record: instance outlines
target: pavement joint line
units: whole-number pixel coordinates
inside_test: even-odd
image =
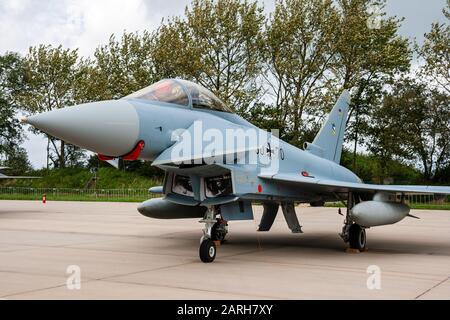
[[[179,258],[192,258],[192,255],[187,255],[189,254],[183,255],[179,255],[171,253],[163,253],[145,252],[133,251],[117,250],[113,250],[94,248],[74,247],[69,246],[67,247],[63,247],[65,248],[75,250],[96,251],[102,252],[117,253],[124,253],[144,255],[163,256],[169,256]]]
[[[244,260],[248,262],[258,263],[272,265],[274,264],[282,266],[295,267],[293,266],[302,267],[306,267],[311,269],[315,269],[319,268],[323,270],[332,270],[345,272],[350,271],[362,271],[365,275],[366,269],[364,268],[356,268],[337,266],[302,263],[296,264],[297,263],[281,262],[269,262],[257,260]],[[423,280],[436,280],[425,277],[428,274],[420,273],[410,273],[408,276],[401,272],[391,271],[385,271],[384,274],[388,273],[388,274],[393,276],[397,275],[403,278],[409,279],[411,278]],[[183,266],[184,265],[194,264],[197,262],[188,262],[179,264],[161,267],[155,269],[133,272],[129,274],[137,274],[150,271],[155,271]],[[221,258],[226,259],[230,258],[232,259],[238,256],[245,255],[251,253],[258,253],[262,251],[259,249],[255,249],[254,251],[250,251],[244,252],[228,255],[222,255]],[[159,256],[173,256],[173,254],[145,253],[138,253],[130,252],[136,254],[149,254]],[[101,251],[112,252],[117,252],[117,251],[98,249],[90,249],[82,249],[85,250]],[[178,257],[184,257],[188,258],[191,256],[175,256]],[[111,276],[114,277],[121,277],[121,275],[116,276]],[[105,277],[105,279],[111,278],[109,277]],[[269,250],[276,250],[274,248]],[[99,278],[100,280],[104,278]]]
[[[153,269],[144,270],[142,271],[132,272],[122,275],[118,275],[99,278],[94,279],[98,281],[102,281],[125,284],[129,283],[137,285],[148,286],[152,286],[170,288],[175,288],[187,290],[191,290],[205,292],[209,292],[230,294],[235,294],[247,296],[252,297],[258,297],[271,299],[275,298],[276,299],[280,299],[280,297],[267,296],[261,295],[255,295],[243,293],[232,293],[225,291],[208,290],[196,288],[191,288],[179,286],[175,286],[156,284],[153,283],[149,284],[141,283],[133,281],[128,281],[126,282],[116,278],[124,277],[141,273],[163,270],[187,265],[192,264],[197,264],[197,262],[188,262],[184,263],[175,265],[160,267]]]
[[[278,262],[268,262],[256,260],[254,261],[245,261],[262,264],[285,266],[297,269],[304,267],[310,269],[332,270],[333,271],[348,272],[357,271],[365,274],[365,268],[349,268],[338,266],[307,264],[302,263],[298,264]],[[90,280],[101,280],[125,276],[153,271],[158,271],[197,263],[197,261],[190,261],[188,262],[172,265],[158,267],[140,270],[129,273],[112,275],[104,277],[86,277]],[[434,278],[439,276],[432,275],[429,277],[424,277],[428,274],[416,273],[410,273],[407,275],[401,272],[389,271],[384,271],[383,274],[408,279],[414,279],[428,281],[439,280]],[[7,269],[0,269],[0,272],[39,276],[56,277],[61,277],[58,275],[45,273],[27,272],[18,271]],[[167,256],[162,254],[153,254],[158,256],[162,255]],[[232,256],[223,256],[224,259]],[[183,255],[178,257],[184,257]]]
[[[282,262],[272,262],[274,261],[269,262],[257,260],[253,260],[252,262],[257,262],[258,263],[272,265],[289,266],[307,267],[305,268],[315,269],[330,270],[347,272],[354,271],[362,271],[363,274],[366,274],[366,268],[355,268],[336,266],[325,265],[309,264],[304,263],[296,264],[291,263],[287,262],[286,263]],[[402,272],[390,271],[385,271],[382,273],[387,274],[394,276],[399,276],[403,278],[409,279],[411,278],[423,280],[428,280],[432,281],[437,279],[426,278],[421,275],[427,275],[428,274],[418,273],[408,273],[411,275],[406,275]],[[436,277],[438,276],[433,276]]]
[[[114,278],[118,278],[141,273],[161,270],[168,269],[185,265],[197,263],[192,261],[190,262],[182,263],[174,265],[147,269],[122,274],[118,274],[105,277],[100,277],[84,278],[81,283],[86,283],[96,281],[103,281],[123,284],[130,283],[138,285],[149,286],[165,287],[170,288],[176,288],[188,290],[192,290],[209,292],[224,293],[228,293],[226,292],[193,288],[189,288],[173,286],[166,286],[155,284],[145,284],[132,281],[125,282],[118,280],[114,281]],[[5,298],[25,294],[42,291],[53,289],[66,286],[64,285],[66,284],[54,286],[41,288],[0,296],[0,298]],[[58,276],[39,273],[22,272],[6,270],[0,270],[0,272],[5,272],[10,273],[30,275],[43,276],[57,278],[61,276]],[[257,296],[261,297],[272,298],[269,296]],[[242,294],[240,295],[251,296],[247,294]],[[65,275],[63,278],[67,277]]]
[[[134,275],[147,272],[154,271],[158,271],[166,269],[170,269],[173,268],[187,265],[195,263],[193,261],[189,261],[191,262],[187,262],[173,265],[159,267],[148,269],[132,272],[127,273],[122,275],[115,275],[98,278],[95,280],[108,280],[120,277],[126,277],[124,276]]]
[[[241,293],[225,291],[209,290],[199,288],[195,288],[179,286],[164,285],[151,283],[147,284],[148,283],[142,283],[131,281],[124,282],[119,279],[113,280],[115,279],[106,279],[104,280],[100,280],[98,281],[103,281],[123,284],[130,283],[135,285],[148,286],[156,287],[169,288],[173,288],[187,290],[204,292],[209,293],[216,293],[234,295],[239,295],[251,297],[255,297],[271,299],[284,299],[281,297],[275,296],[257,295],[245,293]]]
[[[10,228],[12,229],[6,228],[8,229],[0,229],[0,231],[17,231],[42,233],[43,232],[59,234],[83,235],[91,235],[99,237],[119,237],[140,238],[167,238],[166,236],[148,235],[135,235],[131,234],[127,235],[122,234],[102,233],[87,232],[65,231],[47,230],[43,229],[37,230],[24,229]],[[180,233],[182,232],[186,232],[184,231],[180,231]]]
[[[11,253],[23,251],[36,249],[37,248],[43,248],[39,246],[25,245],[20,245],[23,246],[27,246],[28,248],[9,249],[4,250],[0,250],[0,256],[3,253]]]
[[[94,248],[84,248],[76,247],[76,245],[60,245],[56,246],[45,246],[43,247],[37,246],[20,250],[12,251],[5,251],[8,252],[21,252],[38,248],[48,249],[49,248],[62,248],[76,250],[95,251],[117,253],[123,253],[143,255],[164,256],[168,256],[180,258],[189,258],[190,256],[159,253],[147,252],[140,252],[120,250],[113,250]],[[326,265],[302,263],[279,262],[275,261],[269,262],[257,260],[244,260],[246,261],[272,265],[273,264],[291,267],[298,266],[296,267],[319,268],[324,270],[349,271],[360,271],[366,269]],[[257,248],[253,250],[243,252],[227,255],[222,255],[222,258],[229,258],[234,259],[239,256],[251,254],[257,254],[266,251],[271,251],[287,247],[289,246],[280,246],[276,248],[263,249]],[[433,280],[428,278],[422,277],[423,273],[411,273],[411,275],[418,275],[412,278],[424,280]],[[407,278],[411,278],[411,277],[400,272],[398,273],[394,271],[387,271],[391,274],[399,274],[400,277]],[[153,270],[163,269],[166,267],[159,267]],[[2,271],[11,272],[8,270],[4,270],[0,269]],[[145,270],[141,272],[152,271],[150,270]],[[38,275],[49,275],[47,274],[35,274]],[[85,245],[89,243],[81,243]],[[185,263],[179,265],[180,266],[186,264]],[[172,267],[178,266],[177,264]],[[0,250],[0,256],[2,253]],[[189,264],[192,262],[186,263]],[[136,272],[140,273],[141,271]]]
[[[65,275],[59,276],[61,275],[56,275],[44,273],[30,272],[27,271],[27,272],[18,271],[5,269],[0,269],[0,273],[9,273],[21,275],[40,276],[56,278],[62,278],[66,279],[67,278],[67,274],[66,273],[62,273]],[[97,280],[97,278],[93,277],[85,277],[83,278],[88,280],[86,281]]]
[[[419,295],[414,298],[414,300],[416,300],[420,298],[431,291],[436,288],[450,279],[450,276],[446,276],[448,277],[446,278],[430,288],[426,290]]]
[[[1,296],[1,298],[6,298],[11,297],[18,296],[31,293],[48,290],[64,287],[67,285],[65,283],[61,285],[39,288],[31,290],[21,291],[23,292],[18,292]],[[95,281],[95,279],[91,279],[93,280],[82,281],[81,284]]]
[[[275,264],[276,265],[291,267],[303,267],[315,269],[342,271],[342,272],[351,271],[365,271],[365,268],[356,268],[339,266],[302,263],[279,262],[275,261],[268,262],[259,260],[244,260],[244,261],[271,265]],[[146,252],[139,252],[118,250],[114,250],[91,248],[63,247],[65,248],[75,250],[96,251],[118,253],[125,253],[142,255],[165,256],[174,256],[173,254],[169,254]],[[254,250],[228,255],[223,255],[222,259],[229,258],[234,259],[238,256],[255,253],[257,254],[265,250],[268,251],[283,248],[283,246],[277,247],[279,248],[264,249],[255,248]],[[421,273],[410,273],[410,275],[406,275],[402,272],[388,271],[386,272],[392,275],[398,275],[403,278],[411,278],[423,280],[434,280],[429,278],[423,277],[423,275],[428,275]],[[187,262],[179,264],[148,269],[143,270],[130,273],[131,274],[136,274],[150,271],[154,271],[186,265],[196,263],[194,262]],[[98,280],[107,279],[111,277],[120,277],[124,275],[119,274],[117,275],[110,276],[103,278],[89,278]],[[175,257],[188,259],[191,256],[175,255]],[[33,273],[37,275],[54,276],[52,275],[38,273]],[[0,269],[0,271],[7,272],[15,272],[13,271]],[[54,248],[56,247],[42,247],[44,248]],[[41,247],[35,247],[38,248],[43,248]],[[23,251],[29,249],[24,249]]]

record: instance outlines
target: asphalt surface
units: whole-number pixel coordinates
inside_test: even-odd
[[[202,225],[196,220],[155,220],[141,216],[136,210],[137,203],[40,202],[32,201],[2,201],[0,203],[0,299],[352,299],[450,299],[450,211],[436,211],[416,210],[411,212],[422,219],[407,218],[396,225],[373,228],[367,231],[368,241],[368,253],[346,253],[345,245],[338,235],[343,219],[334,208],[297,207],[297,212],[305,234],[290,234],[280,212],[271,231],[266,233],[255,232],[262,209],[254,206],[256,220],[231,222],[227,243],[219,247],[216,262],[209,264],[201,263],[197,255]],[[79,290],[71,286],[79,274],[82,282]]]

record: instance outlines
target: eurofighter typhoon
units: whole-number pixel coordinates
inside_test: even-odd
[[[228,231],[228,221],[253,219],[252,203],[261,203],[264,208],[258,231],[263,233],[269,231],[280,207],[289,228],[294,233],[301,233],[302,229],[295,211],[295,203],[321,204],[327,201],[342,201],[347,207],[341,238],[353,249],[362,250],[366,247],[366,229],[372,227],[393,224],[409,216],[410,209],[403,199],[406,194],[450,194],[450,187],[402,185],[384,185],[366,184],[352,172],[339,165],[340,161],[350,98],[349,93],[345,91],[340,97],[314,140],[305,144],[303,150],[280,140],[275,133],[260,129],[235,114],[210,91],[194,83],[177,79],[168,79],[156,83],[121,99],[83,104],[30,116],[22,120],[57,138],[97,153],[101,160],[111,160],[115,159],[151,161],[153,165],[165,171],[164,186],[151,188],[150,192],[161,193],[163,197],[148,200],[138,205],[138,211],[146,217],[162,219],[200,218],[204,225],[199,250],[201,262],[213,262],[216,256],[216,246],[223,241]]]

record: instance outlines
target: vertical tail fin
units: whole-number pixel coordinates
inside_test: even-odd
[[[344,136],[350,101],[350,97],[349,93],[346,89],[341,95],[331,111],[322,127],[312,143],[305,143],[305,150],[319,156],[330,160],[339,163],[340,161]]]

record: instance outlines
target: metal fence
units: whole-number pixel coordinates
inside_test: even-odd
[[[448,203],[450,199],[450,197],[445,195],[430,194],[430,195],[421,194],[413,195],[415,194],[411,195],[406,195],[405,198],[405,202],[411,204],[418,205],[422,204],[425,205],[430,204],[435,205],[439,205]]]
[[[62,188],[41,188],[19,187],[0,187],[0,199],[18,199],[41,200],[44,194],[48,200],[56,199],[54,200],[78,200],[109,201],[113,200],[120,201],[142,201],[151,198],[160,197],[161,195],[148,193],[148,189],[84,189]],[[405,199],[406,203],[411,204],[435,204],[437,205],[449,203],[450,197],[438,195],[407,195]]]
[[[41,200],[45,194],[48,200],[54,199],[59,200],[86,200],[107,201],[111,200],[124,201],[140,201],[159,196],[154,194],[149,193],[147,189],[83,189],[61,188],[39,188],[17,187],[0,187],[0,198],[5,199],[20,199]]]

